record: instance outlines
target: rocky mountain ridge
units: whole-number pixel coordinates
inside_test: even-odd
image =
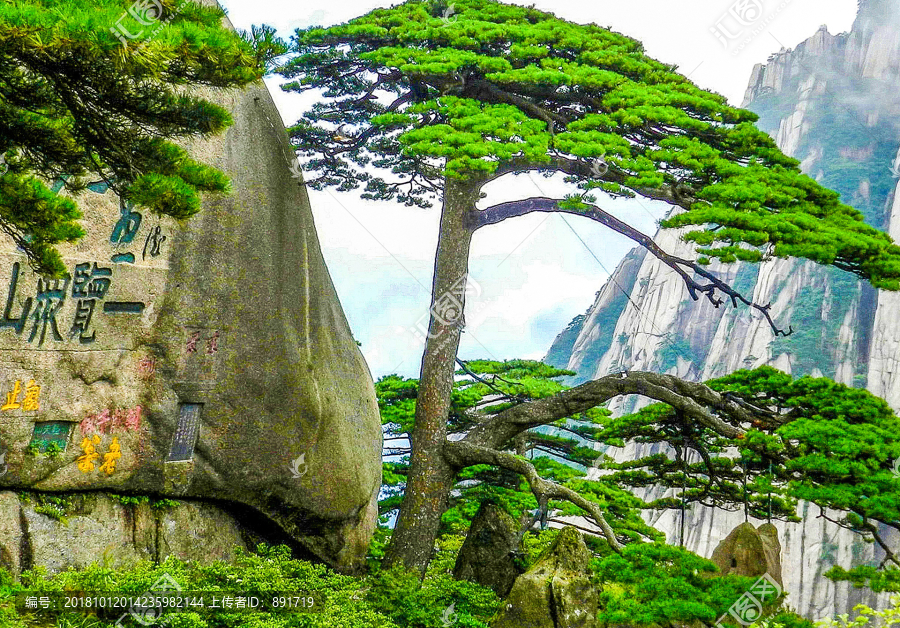
[[[772,303],[771,314],[779,327],[796,330],[788,337],[777,337],[764,318],[746,308],[714,307],[707,301],[692,302],[679,276],[638,247],[621,262],[585,314],[575,318],[556,339],[546,357],[547,362],[577,372],[576,383],[626,369],[666,372],[694,380],[706,380],[738,369],[769,365],[795,375],[824,375],[851,386],[865,387],[900,411],[900,295],[877,291],[846,273],[807,262],[779,260],[758,264],[712,265],[710,269],[758,303]],[[824,27],[794,49],[780,51],[753,69],[744,105],[760,115],[758,126],[775,137],[782,150],[802,161],[802,169],[824,185],[840,192],[844,201],[862,211],[870,224],[889,231],[895,240],[900,240],[900,50],[900,9],[887,0],[862,0],[856,21],[849,33],[832,35]],[[777,525],[784,550],[785,580],[790,605],[806,616],[820,618],[850,611],[856,603],[885,603],[858,590],[831,582],[822,576],[833,564],[858,564],[879,559],[873,547],[816,516],[817,507],[804,505],[808,515],[804,524]],[[685,544],[690,549],[708,557],[715,545],[743,520],[743,515],[699,508],[689,514]],[[697,257],[676,231],[660,231],[654,239],[666,251],[682,257]],[[657,514],[655,524],[677,539],[678,514]],[[612,410],[622,412],[637,408],[638,398],[616,400]],[[622,451],[623,458],[638,452]]]

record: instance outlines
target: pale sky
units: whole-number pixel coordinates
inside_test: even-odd
[[[542,358],[555,337],[575,315],[584,313],[611,272],[633,244],[591,220],[574,216],[538,215],[522,217],[480,230],[473,241],[470,276],[481,292],[466,307],[467,326],[460,352],[462,358]],[[309,191],[323,253],[350,324],[375,378],[391,373],[417,377],[423,348],[415,332],[418,323],[427,324],[439,209],[424,210],[362,200],[354,192]],[[734,105],[740,105],[753,67],[784,46],[790,49],[814,34],[821,24],[834,34],[849,30],[856,12],[857,0],[712,0],[708,1],[634,0],[627,2],[568,0],[533,0],[536,7],[577,23],[594,22],[642,41],[649,56],[674,64],[700,87],[724,94]],[[220,0],[237,28],[248,29],[251,24],[270,24],[286,37],[299,27],[335,24],[395,3],[360,0],[322,3],[275,0]],[[529,196],[564,194],[567,187],[560,181],[522,176],[515,180],[499,180],[487,199],[489,203]],[[646,233],[655,233],[655,222],[668,208],[660,203],[622,201],[601,205]],[[307,99],[280,91],[276,79],[266,80],[286,124],[293,124],[308,104]]]

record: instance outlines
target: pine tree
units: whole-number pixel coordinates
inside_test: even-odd
[[[538,523],[570,523],[561,516],[582,515],[586,512],[563,491],[539,503],[540,492],[531,492],[537,478],[560,486],[595,505],[607,516],[610,527],[625,548],[635,546],[619,560],[606,542],[593,544],[599,556],[610,566],[636,561],[635,570],[651,555],[666,554],[664,562],[681,561],[686,565],[703,560],[686,552],[667,553],[658,546],[666,541],[679,543],[644,522],[639,514],[646,509],[683,511],[695,504],[746,513],[757,519],[796,522],[799,500],[814,504],[821,515],[877,544],[884,558],[880,566],[830,570],[828,577],[865,584],[876,590],[900,590],[900,556],[892,545],[890,529],[900,528],[900,476],[885,462],[900,461],[900,421],[887,404],[867,391],[844,386],[826,378],[793,378],[771,367],[744,370],[703,384],[672,385],[740,432],[728,438],[719,427],[691,418],[690,404],[655,403],[629,415],[614,418],[607,409],[591,405],[590,388],[570,389],[558,380],[573,373],[528,360],[461,362],[452,390],[447,436],[462,439],[486,417],[497,417],[531,402],[572,398],[572,414],[519,433],[494,463],[460,466],[441,521],[440,533],[464,533],[482,502],[488,499],[522,521],[521,536]],[[383,517],[399,510],[409,470],[409,440],[414,428],[418,381],[391,375],[375,383],[391,461],[385,462],[384,483],[387,490],[379,504]],[[611,448],[632,447],[659,452],[618,463],[607,454]],[[610,598],[609,614],[618,606],[628,608],[633,586]],[[535,478],[506,471],[512,458],[533,467]],[[635,493],[653,487],[662,497],[644,502]],[[605,577],[608,582],[627,583],[628,578],[612,569]],[[691,569],[668,578],[691,580]],[[717,618],[736,597],[724,597],[729,602],[712,614]],[[656,383],[675,382],[670,376],[656,376]],[[679,619],[710,619],[702,614]]]
[[[92,182],[105,182],[125,200],[175,218],[187,218],[200,210],[200,192],[228,192],[230,182],[222,172],[194,160],[178,142],[219,133],[233,123],[227,110],[204,99],[195,88],[237,88],[261,77],[267,60],[280,51],[270,29],[256,29],[246,40],[222,25],[223,11],[189,1],[157,0],[133,3],[122,0],[19,0],[0,5],[0,227],[27,255],[37,271],[54,274],[65,270],[54,244],[74,241],[83,236],[77,202],[48,188],[52,181],[64,180],[64,190],[74,196]]]
[[[291,59],[280,70],[292,91],[320,90],[321,98],[291,130],[313,188],[360,189],[363,197],[425,207],[438,200],[442,207],[432,295],[432,313],[418,388],[409,469],[402,506],[385,560],[423,573],[458,473],[473,465],[490,465],[523,475],[538,500],[568,499],[592,517],[616,552],[624,542],[605,518],[601,503],[542,479],[530,462],[509,452],[524,432],[603,404],[615,395],[638,394],[666,403],[682,414],[692,433],[704,427],[729,440],[743,437],[761,414],[707,386],[647,372],[605,377],[544,399],[526,401],[497,414],[476,413],[462,439],[447,440],[472,235],[480,228],[534,212],[565,212],[595,220],[639,243],[680,275],[693,299],[707,298],[718,307],[726,300],[756,309],[781,334],[766,305],[754,303],[708,271],[709,260],[757,262],[777,257],[798,257],[843,269],[887,290],[900,289],[900,250],[887,235],[867,225],[858,211],[840,202],[839,196],[800,172],[798,162],[782,154],[772,139],[754,126],[755,114],[729,105],[722,96],[700,89],[670,66],[648,57],[639,42],[599,26],[574,24],[538,10],[486,0],[459,0],[452,3],[410,1],[389,9],[379,9],[343,25],[298,31]],[[670,203],[674,210],[661,226],[685,229],[684,239],[696,245],[697,259],[677,258],[601,206],[605,200],[636,196]],[[525,173],[565,174],[574,192],[563,198],[525,198],[479,209],[483,187],[502,176]],[[724,488],[714,499],[728,497]]]

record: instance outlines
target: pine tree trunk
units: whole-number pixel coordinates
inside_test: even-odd
[[[400,512],[385,559],[386,566],[401,565],[424,576],[456,473],[443,457],[442,449],[446,439],[452,387],[462,326],[469,253],[473,233],[465,224],[465,213],[474,207],[481,186],[470,182],[461,182],[448,178],[445,185],[444,200],[435,265],[430,326],[422,362],[415,417],[415,427],[411,437],[411,455],[405,493]]]

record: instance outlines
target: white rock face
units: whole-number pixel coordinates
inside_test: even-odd
[[[869,360],[869,375],[867,388],[875,394],[885,398],[895,410],[900,406],[900,294],[879,291],[872,335],[873,340]],[[895,193],[890,220],[890,235],[896,240],[900,239],[900,194]]]
[[[578,372],[577,382],[627,369],[662,371],[689,379],[703,380],[766,364],[795,375],[827,376],[848,385],[863,385],[900,410],[900,294],[879,292],[864,283],[805,261],[777,260],[756,264],[710,265],[710,270],[761,304],[771,303],[771,316],[783,330],[792,325],[797,332],[789,339],[777,337],[760,313],[727,304],[716,310],[706,299],[693,303],[677,275],[653,257],[636,251],[616,270],[582,320],[570,326],[565,343],[559,338],[550,353],[555,364]],[[833,188],[836,164],[852,163],[876,167],[851,170],[840,190],[843,200],[864,212],[868,220],[900,241],[900,198],[891,169],[900,144],[900,6],[889,0],[863,0],[852,32],[834,36],[822,29],[795,49],[778,53],[753,70],[744,105],[761,114],[759,126],[774,136],[782,150],[800,160],[803,171]],[[813,620],[851,611],[858,602],[885,608],[888,598],[824,579],[823,574],[834,565],[847,566],[880,561],[881,551],[819,517],[818,506],[801,504],[804,524],[776,523],[783,548],[784,579],[789,605]],[[685,547],[705,556],[744,518],[743,513],[695,507],[685,522]],[[835,145],[822,107],[834,101],[854,114],[861,131],[859,145]],[[682,257],[697,257],[674,230],[657,233],[655,240],[663,249]],[[680,526],[679,513],[656,514],[650,521],[677,543]],[[632,411],[649,401],[636,398],[620,398],[609,405],[614,412]],[[611,307],[623,290],[631,297],[623,309]],[[628,449],[616,452],[620,460],[648,452]],[[612,336],[601,325],[614,324]]]

